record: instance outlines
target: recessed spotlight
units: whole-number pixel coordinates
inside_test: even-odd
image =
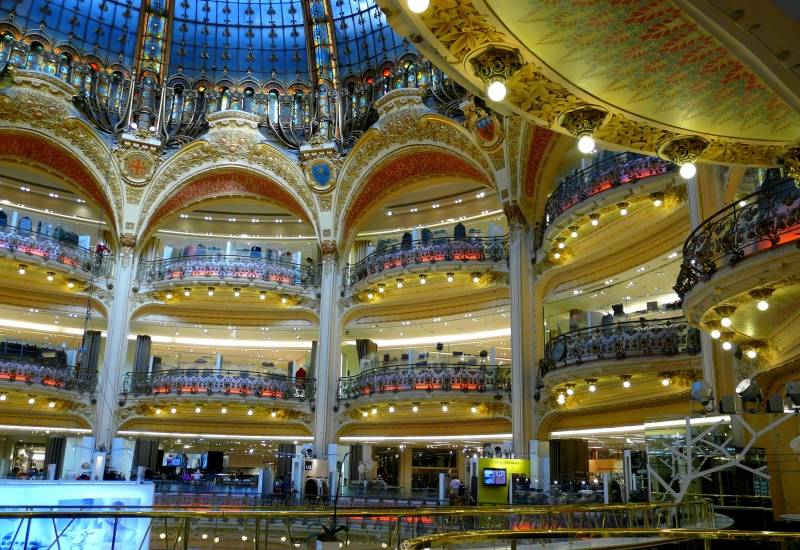
[[[757,303],[757,309],[760,311],[766,311],[769,307],[769,303],[765,300],[759,300]]]

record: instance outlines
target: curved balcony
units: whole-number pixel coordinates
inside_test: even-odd
[[[508,259],[508,235],[499,237],[466,237],[462,239],[447,237],[435,237],[395,244],[375,251],[355,264],[347,264],[344,269],[344,279],[346,287],[351,287],[362,281],[379,274],[387,274],[400,271],[409,267],[427,265],[447,264],[444,267],[450,267],[454,264],[464,264],[497,263]]]
[[[675,169],[675,165],[659,158],[627,152],[623,152],[593,164],[587,168],[577,171],[560,182],[553,193],[549,196],[545,208],[545,227],[550,226],[555,219],[574,206],[586,200],[609,190],[625,185],[631,185],[650,177],[664,174]]]
[[[236,396],[242,398],[251,397],[278,400],[288,400],[300,402],[313,399],[315,394],[315,378],[290,378],[286,376],[239,370],[189,369],[177,369],[153,373],[127,373],[124,381],[122,394],[136,396]]]
[[[540,376],[544,377],[549,373],[559,369],[595,361],[616,360],[632,357],[673,356],[679,354],[696,355],[700,350],[699,330],[691,327],[683,316],[664,319],[657,319],[630,321],[589,327],[568,332],[551,339],[545,347],[545,357],[540,363]]]
[[[478,365],[437,363],[436,364],[381,367],[370,369],[353,376],[340,378],[337,393],[337,400],[349,400],[378,394],[408,392],[458,392],[466,394],[492,392],[498,394],[511,391],[511,367],[485,364]]]
[[[0,253],[8,254],[18,260],[28,262],[39,262],[48,267],[55,266],[86,277],[110,277],[113,270],[113,260],[110,256],[97,254],[90,250],[69,242],[45,234],[10,226],[0,227]]]
[[[760,190],[724,208],[706,220],[694,230],[684,244],[682,265],[674,289],[682,298],[699,283],[709,281],[716,271],[726,264],[732,265],[746,258],[791,242],[800,242],[800,191],[791,179],[786,178],[778,181],[766,182]]]
[[[234,283],[266,283],[266,286],[285,286],[299,288],[307,288],[317,285],[318,269],[314,266],[306,266],[274,259],[251,256],[229,255],[213,255],[183,256],[167,259],[148,261],[140,263],[137,277],[139,281],[150,283],[153,287],[165,286],[196,281],[228,281]]]
[[[67,355],[64,350],[57,348],[47,348],[24,342],[0,342],[0,384],[24,384],[28,386],[38,386],[51,389],[81,391],[90,391],[94,385],[91,377],[79,376],[75,368],[67,364]]]

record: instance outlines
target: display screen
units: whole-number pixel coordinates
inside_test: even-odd
[[[507,484],[507,480],[506,469],[501,469],[487,468],[483,470],[483,481],[484,485],[491,486],[504,486]]]
[[[20,520],[16,518],[0,519],[0,548],[18,548],[27,539],[27,548],[95,549],[110,548],[113,540],[118,548],[148,550],[151,520],[144,518],[124,518],[115,523],[111,517],[79,518],[34,518],[25,524],[20,533]],[[88,509],[98,511],[119,509],[128,506],[153,506],[154,485],[150,483],[67,481],[30,481],[2,480],[0,484],[0,506],[13,507],[41,506],[47,509],[64,506],[71,510]]]

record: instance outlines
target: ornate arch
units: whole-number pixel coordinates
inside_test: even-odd
[[[344,242],[357,219],[379,200],[397,188],[412,181],[422,178],[448,177],[472,181],[489,186],[493,184],[486,173],[465,159],[445,150],[429,148],[414,148],[396,155],[370,171],[358,186],[356,192],[346,206],[340,234]]]
[[[145,238],[166,217],[189,205],[208,199],[229,196],[245,196],[268,201],[281,205],[300,217],[309,221],[314,225],[314,219],[289,190],[265,174],[250,167],[234,166],[223,166],[193,175],[178,182],[172,189],[171,194],[166,195],[149,218],[140,235]]]
[[[29,165],[44,169],[65,180],[91,198],[102,210],[112,225],[116,224],[114,209],[106,191],[92,172],[80,159],[78,155],[57,140],[19,129],[0,129],[0,141],[4,145],[0,149],[0,159],[10,159],[17,163]]]

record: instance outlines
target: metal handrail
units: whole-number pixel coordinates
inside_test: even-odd
[[[700,351],[700,340],[698,330],[690,326],[683,315],[664,319],[645,319],[592,326],[568,332],[553,338],[546,344],[544,358],[540,362],[540,375],[544,376],[553,370],[590,361],[597,361],[611,359],[622,359],[626,357],[661,355],[670,356],[680,353],[695,355]]]
[[[632,184],[649,177],[663,174],[675,169],[675,165],[659,158],[628,152],[622,152],[576,172],[561,181],[548,199],[545,208],[544,226],[548,226],[559,216],[577,204],[605,191],[626,184]]]
[[[403,550],[417,550],[433,548],[459,548],[458,543],[465,544],[464,548],[474,548],[473,543],[489,541],[502,542],[510,541],[510,548],[515,550],[518,541],[526,541],[546,539],[559,540],[563,539],[608,538],[629,538],[633,537],[654,539],[649,543],[640,541],[628,543],[637,548],[663,544],[670,541],[700,539],[705,541],[712,540],[760,542],[768,541],[785,543],[800,541],[800,532],[717,530],[711,529],[679,528],[669,529],[605,528],[527,530],[511,529],[449,532],[422,536],[404,541],[399,547]]]
[[[28,255],[38,257],[48,261],[52,261],[99,276],[110,277],[113,267],[113,258],[109,255],[97,254],[90,250],[85,248],[36,231],[30,231],[11,226],[0,227],[0,249],[5,249],[11,252],[21,252]]]
[[[352,376],[339,378],[337,392],[337,400],[347,400],[379,393],[393,393],[413,391],[448,391],[468,393],[475,392],[511,392],[511,367],[487,364],[445,363],[423,363],[398,366],[380,367],[369,369]]]
[[[343,279],[347,287],[352,286],[374,274],[415,265],[427,264],[432,265],[438,262],[499,262],[508,258],[508,235],[494,237],[467,237],[457,239],[453,237],[435,237],[393,244],[376,250],[359,261],[345,266]]]
[[[194,279],[237,279],[249,281],[267,281],[279,284],[308,287],[317,284],[317,270],[315,266],[298,264],[276,259],[239,255],[206,254],[205,255],[185,256],[141,262],[138,270],[137,279],[151,283],[164,281],[175,282]]]
[[[124,380],[122,394],[143,395],[173,395],[192,394],[250,396],[278,399],[303,401],[314,397],[316,380],[312,378],[300,378],[243,370],[215,370],[211,368],[201,369],[181,369],[162,371],[151,373],[141,373],[127,372]]]
[[[708,281],[725,262],[732,265],[747,257],[800,239],[800,191],[791,178],[780,178],[765,182],[760,190],[724,207],[695,228],[684,244],[681,268],[674,288],[677,294],[682,297],[699,283]]]

